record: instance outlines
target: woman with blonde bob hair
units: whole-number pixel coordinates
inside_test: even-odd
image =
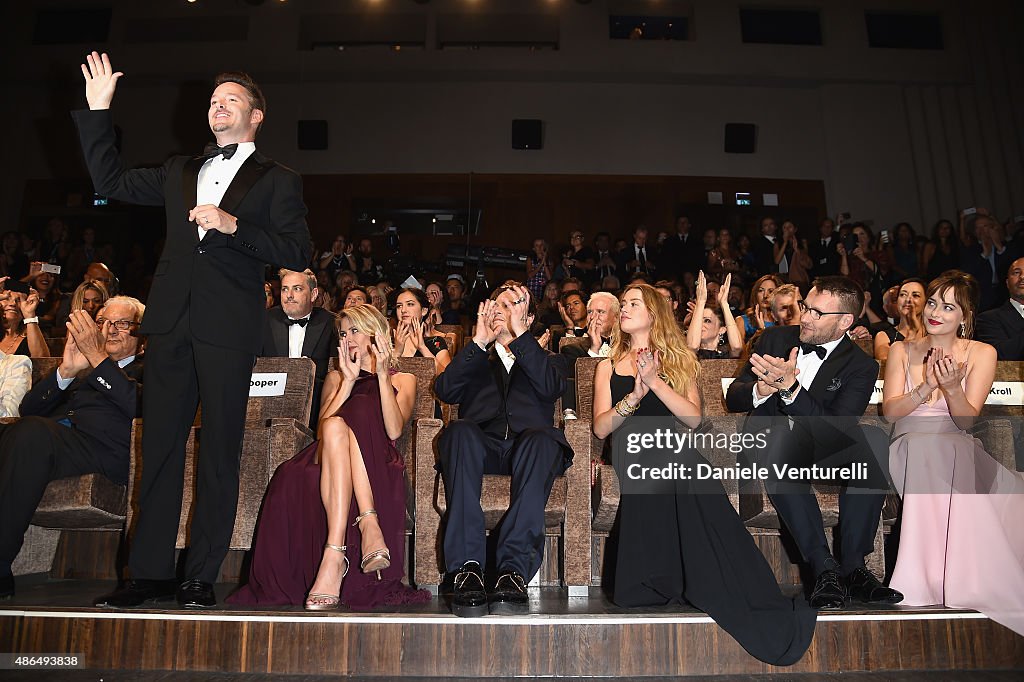
[[[415,399],[415,376],[396,371],[397,358],[391,343],[388,322],[373,305],[363,304],[340,311],[337,324],[340,343],[337,367],[325,377],[320,418],[320,438],[277,469],[265,496],[257,530],[248,584],[229,599],[230,603],[251,605],[304,604],[307,610],[333,610],[342,605],[354,610],[426,602],[430,594],[404,586],[405,464],[395,445],[411,415]],[[360,551],[359,571],[349,574],[348,547]]]
[[[636,437],[664,430],[677,437],[696,436],[694,429],[702,423],[698,361],[672,316],[669,303],[651,285],[629,284],[621,298],[620,324],[608,359],[597,367],[594,385],[594,435],[605,439],[621,428],[629,434],[615,439],[612,457],[620,482],[619,539],[613,599],[619,606],[692,605],[708,614],[754,657],[774,665],[790,665],[801,658],[813,636],[815,614],[802,601],[782,595],[771,569],[732,506],[719,480],[698,475],[711,465],[694,447],[673,439],[671,446],[630,448]],[[665,471],[683,472],[679,475],[664,476]],[[659,418],[635,421],[632,416]]]

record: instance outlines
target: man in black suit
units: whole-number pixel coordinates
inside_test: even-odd
[[[83,66],[89,110],[73,112],[90,175],[97,192],[129,203],[166,206],[167,239],[154,273],[147,314],[141,329],[149,338],[143,446],[145,459],[139,493],[139,509],[129,561],[132,580],[114,594],[98,599],[96,604],[123,607],[173,596],[185,607],[208,607],[217,604],[212,588],[229,545],[237,507],[239,465],[250,376],[262,339],[265,314],[264,271],[268,263],[300,271],[310,259],[310,241],[300,176],[256,152],[254,139],[264,119],[265,101],[256,83],[245,73],[220,74],[209,102],[208,123],[218,143],[198,157],[173,156],[160,168],[127,170],[119,157],[109,107],[121,72],[114,72],[106,55],[91,54]],[[185,444],[200,401],[203,407],[202,451],[198,462],[185,581],[175,588],[175,547],[182,499]]]
[[[616,257],[617,270],[620,281],[624,284],[635,275],[653,275],[655,268],[651,246],[648,242],[648,229],[642,225],[635,228],[633,235],[633,243],[618,253]]]
[[[769,478],[764,484],[781,520],[793,536],[805,562],[809,563],[817,579],[809,603],[816,609],[842,608],[849,594],[860,601],[897,603],[903,595],[882,585],[864,566],[864,557],[871,552],[887,487],[883,466],[888,454],[887,440],[881,430],[857,429],[858,420],[867,407],[878,373],[878,363],[855,346],[846,333],[863,307],[863,292],[857,284],[842,276],[816,279],[805,301],[800,302],[800,325],[774,326],[764,331],[752,355],[728,390],[727,405],[732,412],[748,412],[747,431],[761,431],[766,425],[768,447],[757,456],[757,464],[771,468],[773,464],[841,466],[859,462],[868,465],[869,477],[860,486],[846,485],[840,495],[840,521],[836,543],[841,564],[828,549],[820,508],[808,482]]]
[[[777,226],[773,217],[767,216],[760,220],[760,233],[752,242],[752,249],[755,261],[755,268],[758,276],[779,272],[779,265],[775,260],[775,248],[777,237]]]
[[[572,451],[561,430],[552,426],[555,403],[566,387],[566,357],[545,352],[528,330],[535,316],[535,305],[524,285],[502,286],[480,305],[473,339],[435,380],[435,394],[441,402],[460,405],[459,419],[450,423],[439,440],[440,465],[447,501],[447,519],[443,544],[447,570],[454,575],[453,614],[467,617],[487,614],[488,598],[483,576],[485,561],[485,525],[480,499],[483,474],[511,474],[510,506],[497,531],[496,557],[498,576],[490,597],[490,613],[503,613],[525,609],[528,602],[526,584],[540,567],[544,546],[544,510],[554,479],[571,464]]]
[[[618,298],[611,293],[600,291],[591,295],[587,302],[587,314],[586,341],[582,343],[571,343],[560,346],[559,352],[566,357],[569,364],[566,389],[562,397],[562,405],[566,419],[576,419],[576,398],[575,363],[577,359],[585,357],[607,357],[610,352],[611,337],[617,328],[620,306]]]
[[[10,597],[15,590],[10,566],[22,547],[24,534],[50,480],[99,472],[115,483],[125,485],[128,479],[131,425],[141,406],[142,366],[137,329],[146,306],[132,297],[114,297],[98,313],[95,323],[86,311],[72,311],[67,322],[68,334],[60,366],[25,395],[20,405],[21,419],[10,424],[0,424],[0,533],[0,598]]]
[[[1009,300],[1000,307],[982,313],[977,317],[976,332],[976,339],[990,344],[996,348],[998,360],[1017,361],[1024,360],[1024,258],[1017,258],[1010,266],[1006,280],[1006,284]]]
[[[659,274],[667,277],[674,276],[679,282],[683,282],[683,273],[690,272],[696,277],[698,272],[706,267],[706,261],[701,236],[694,231],[687,216],[682,216],[677,219],[676,228],[678,232],[666,238],[658,255],[658,262],[664,266],[663,271]]]
[[[811,273],[813,277],[833,276],[839,274],[840,262],[840,257],[836,247],[838,243],[838,236],[835,230],[835,222],[830,218],[826,217],[819,224],[819,234],[817,238],[809,241],[809,255],[812,260]]]
[[[269,310],[264,332],[261,356],[272,357],[307,357],[314,360],[316,368],[310,427],[315,432],[318,424],[322,387],[329,368],[331,358],[338,352],[339,343],[334,314],[322,308],[312,306],[319,292],[315,274],[308,269],[301,272],[281,269],[279,275],[281,286],[281,304]]]
[[[978,280],[980,291],[979,311],[987,311],[998,307],[1005,301],[1006,292],[998,285],[1004,278],[1014,257],[1014,251],[1002,241],[1002,228],[989,214],[979,214],[973,223],[973,233],[977,243],[963,248],[960,261],[963,270],[971,274]]]

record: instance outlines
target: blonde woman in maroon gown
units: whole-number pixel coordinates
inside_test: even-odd
[[[338,318],[339,369],[329,373],[324,383],[319,439],[278,468],[267,491],[257,528],[248,583],[227,601],[239,605],[304,604],[307,610],[328,610],[343,606],[358,610],[429,601],[430,593],[403,585],[405,513],[406,507],[405,464],[395,445],[407,423],[415,402],[415,377],[395,371],[396,360],[386,320],[374,306],[365,304],[343,310]]]

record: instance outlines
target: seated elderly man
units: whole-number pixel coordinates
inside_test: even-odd
[[[55,479],[99,472],[117,484],[128,483],[131,422],[139,414],[142,370],[137,330],[146,306],[131,297],[114,297],[99,311],[95,323],[86,311],[72,311],[67,324],[68,336],[60,366],[52,374],[31,389],[20,404],[21,420],[0,426],[0,534],[0,599],[14,595],[12,564],[22,545],[23,537],[48,483]]]
[[[587,342],[564,345],[559,352],[567,357],[568,363],[567,387],[562,397],[562,403],[566,419],[576,419],[576,390],[574,366],[577,359],[584,357],[607,357],[610,351],[611,338],[615,329],[617,329],[620,306],[617,297],[607,292],[596,292],[590,296],[587,305]]]

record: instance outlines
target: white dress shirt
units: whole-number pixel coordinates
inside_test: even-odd
[[[815,352],[805,353],[799,345],[796,366],[800,370],[797,379],[799,387],[790,400],[783,399],[783,403],[790,404],[795,400],[799,388],[811,386],[816,375],[824,363],[843,339],[841,338],[820,345],[826,350],[825,358],[820,358]],[[757,407],[767,401],[773,394],[762,397],[757,393],[757,382],[753,388],[753,406]],[[781,388],[788,388],[787,385]]]
[[[58,367],[56,374],[57,383],[60,390],[66,390],[74,381],[75,377],[67,378],[63,378],[61,375]],[[117,361],[117,365],[122,369],[129,364],[135,359],[136,355],[132,355]]]
[[[515,355],[500,343],[495,342],[495,348],[501,361],[505,368],[506,372],[510,372],[515,360]]]
[[[303,357],[302,352],[306,330],[311,313],[302,318],[295,318],[307,320],[307,325],[288,324],[289,348],[289,358],[296,358]]]
[[[1010,301],[1011,304],[1018,313],[1024,318],[1024,305],[1011,298]]]
[[[244,142],[239,144],[231,159],[225,159],[222,155],[218,155],[206,161],[199,172],[197,184],[197,205],[212,204],[218,207],[228,187],[244,162],[255,150],[255,142]],[[197,226],[199,239],[202,240],[208,230]]]

